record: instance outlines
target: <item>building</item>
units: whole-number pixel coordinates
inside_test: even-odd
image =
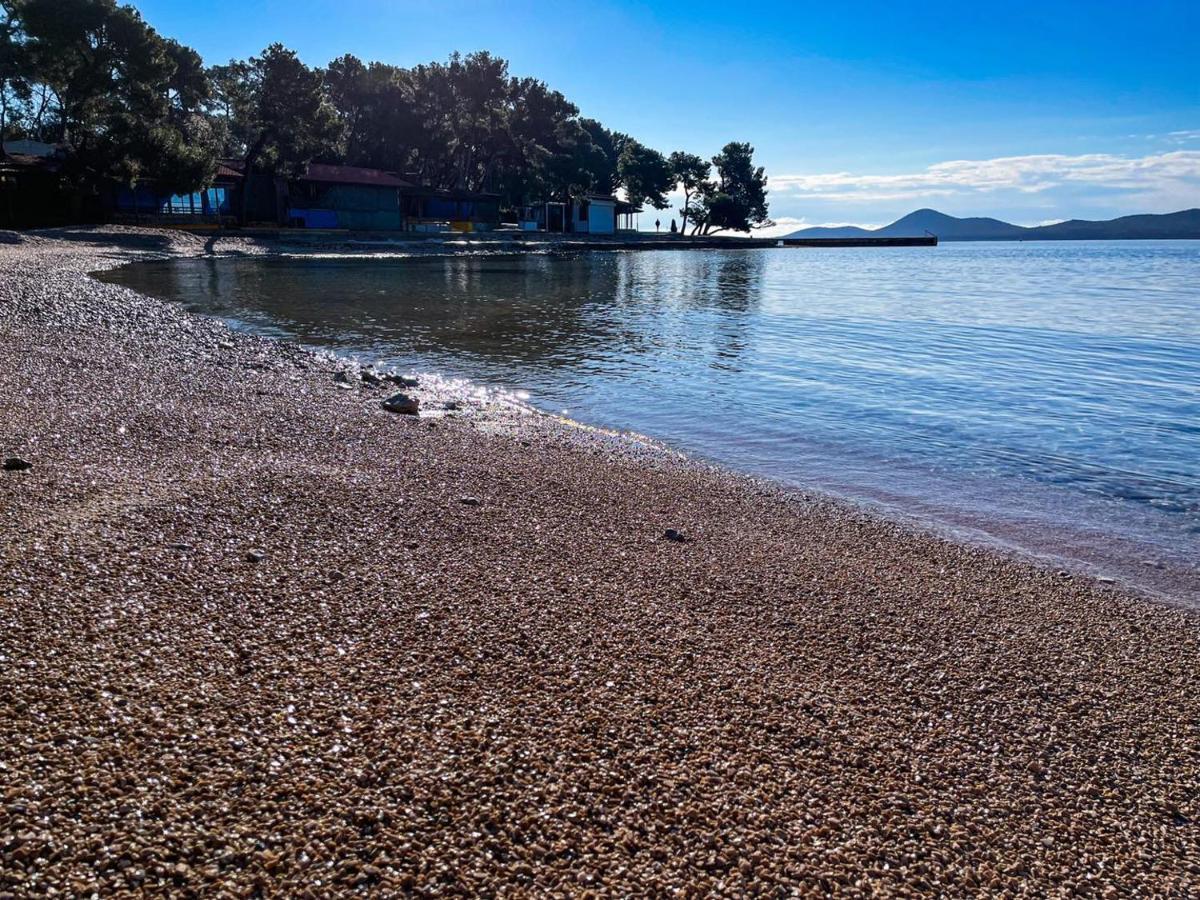
[[[271,222],[297,228],[366,231],[385,231],[468,232],[489,230],[499,225],[499,196],[492,194],[429,188],[387,171],[372,168],[309,163],[300,174],[287,178],[254,174],[242,188],[251,192],[248,219],[253,222]],[[231,161],[230,165],[240,169],[240,164]]]
[[[572,232],[582,234],[613,234],[616,230],[616,198],[611,196],[590,194],[571,203],[572,220],[571,225]]]
[[[5,153],[0,155],[0,228],[33,228],[102,222],[106,212],[96,191],[80,191],[67,176],[64,157],[57,147],[33,142],[16,141],[4,143]],[[35,153],[19,153],[9,149],[23,146]]]
[[[633,215],[640,212],[640,208],[609,195],[601,194],[588,194],[564,202],[550,201],[534,204],[523,209],[520,224],[522,230],[599,235],[609,235],[625,231],[635,231]]]
[[[286,181],[286,224],[294,227],[357,230],[404,230],[406,220],[405,193],[416,186],[391,173],[376,169],[312,163],[306,166],[303,173]]]
[[[107,193],[106,204],[111,210],[111,218],[115,221],[128,224],[153,224],[184,227],[210,228],[235,222],[238,211],[234,203],[243,181],[240,169],[222,161],[218,166],[211,185],[201,190],[182,194],[167,193],[161,190],[151,181],[140,182],[132,186],[115,184]]]
[[[40,157],[45,158],[61,156],[62,146],[56,144],[24,139],[19,140],[5,141],[2,146],[4,154],[10,154],[19,156]]]

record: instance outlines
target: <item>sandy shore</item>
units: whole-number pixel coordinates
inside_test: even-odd
[[[1126,596],[1114,588],[940,540],[816,497],[798,496],[535,418],[467,414],[431,420],[384,412],[385,387],[337,384],[337,363],[292,346],[230,333],[220,324],[88,278],[85,271],[136,256],[203,252],[199,238],[76,231],[69,240],[0,234],[0,455],[32,466],[0,472],[0,897],[155,895],[307,897],[399,893],[579,895],[788,893],[1186,895],[1200,890],[1200,616]]]

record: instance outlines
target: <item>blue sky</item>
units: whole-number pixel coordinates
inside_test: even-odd
[[[453,50],[487,49],[509,59],[513,73],[540,77],[565,93],[586,113],[665,152],[680,148],[711,156],[728,140],[750,140],[771,179],[771,212],[784,229],[826,223],[884,224],[913,209],[928,205],[956,215],[990,215],[1025,224],[1071,217],[1102,218],[1200,205],[1200,0],[1148,2],[873,3],[707,3],[573,2],[569,0],[205,0],[144,0],[134,3],[155,28],[196,48],[210,63],[254,54],[276,39],[296,49],[309,64],[321,65],[344,52],[403,65],[444,58]]]

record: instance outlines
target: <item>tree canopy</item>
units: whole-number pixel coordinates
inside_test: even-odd
[[[747,143],[730,142],[711,160],[718,176],[715,181],[703,180],[698,185],[699,200],[690,207],[693,217],[693,233],[709,234],[717,231],[728,230],[745,232],[772,224],[768,216],[767,181],[764,168],[753,166],[753,147]]]
[[[497,192],[505,209],[543,200],[564,200],[589,194],[623,194],[631,203],[665,210],[671,192],[682,190],[684,225],[700,231],[746,230],[767,221],[766,179],[748,144],[730,143],[710,162],[679,150],[669,157],[582,114],[574,103],[538,79],[511,75],[508,62],[483,50],[406,68],[344,55],[320,69],[306,65],[295,52],[276,42],[252,58],[207,67],[193,50],[154,31],[133,7],[110,0],[0,0],[0,139],[29,138],[64,146],[71,173],[81,180],[151,180],[172,191],[191,191],[209,182],[219,156],[240,158],[246,171],[288,174],[313,161],[371,167],[395,172],[435,188]]]
[[[66,146],[69,171],[80,180],[108,177],[130,182],[147,176],[175,189],[188,190],[211,179],[217,148],[214,131],[202,109],[209,96],[209,81],[199,56],[192,50],[158,35],[131,6],[119,6],[114,0],[3,0],[0,4],[0,132],[5,137],[23,136]]]

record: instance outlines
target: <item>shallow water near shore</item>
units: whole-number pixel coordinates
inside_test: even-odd
[[[1200,597],[1200,242],[955,243],[934,248],[681,251],[409,258],[217,258],[134,264],[99,276],[225,318],[239,328],[290,338],[418,371],[434,371],[527,392],[533,404],[593,424],[642,432],[732,468],[873,503],[967,536],[1001,543],[1196,605]]]

